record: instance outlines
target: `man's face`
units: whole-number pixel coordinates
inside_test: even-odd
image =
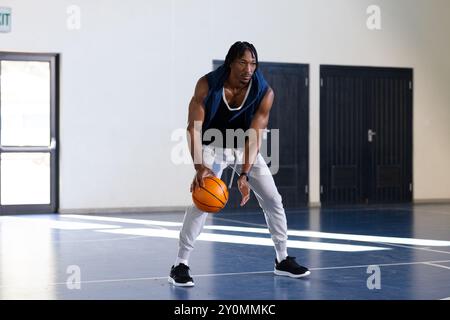
[[[246,50],[242,57],[236,59],[231,65],[231,72],[234,77],[238,78],[241,83],[246,84],[250,81],[252,76],[256,69],[256,59],[249,50]]]

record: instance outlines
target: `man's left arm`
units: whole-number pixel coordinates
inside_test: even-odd
[[[245,144],[244,155],[244,160],[241,173],[249,173],[255,161],[261,146],[263,130],[267,128],[270,112],[272,107],[274,98],[274,91],[269,87],[254,116],[250,125],[249,136]],[[250,199],[250,190],[246,177],[242,175],[238,180],[238,187],[242,195],[241,207]]]

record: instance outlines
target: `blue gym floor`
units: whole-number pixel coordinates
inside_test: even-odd
[[[297,257],[299,263],[310,268],[312,273],[308,278],[294,279],[273,275],[274,252],[262,212],[222,212],[208,217],[207,225],[191,256],[190,267],[196,286],[191,288],[172,287],[166,279],[177,252],[177,237],[184,213],[173,213],[78,215],[28,215],[0,217],[0,299],[215,299],[239,299],[248,300],[273,299],[450,299],[450,205],[427,205],[403,206],[287,210],[289,233],[289,255]]]

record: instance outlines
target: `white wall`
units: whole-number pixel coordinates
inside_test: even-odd
[[[61,52],[60,151],[60,208],[65,211],[86,208],[103,208],[169,206],[183,206],[190,202],[189,184],[193,174],[192,165],[174,165],[171,160],[171,151],[177,143],[171,140],[171,134],[178,128],[186,128],[187,108],[196,80],[210,70],[212,59],[223,59],[230,45],[237,40],[247,40],[256,45],[261,61],[310,63],[310,180],[311,202],[319,202],[319,64],[389,66],[414,68],[414,199],[450,199],[450,89],[450,42],[448,36],[450,29],[450,2],[446,0],[280,0],[219,1],[199,0],[136,0],[127,2],[116,0],[48,0],[34,1],[2,0],[1,5],[12,7],[12,33],[0,35],[0,51]],[[366,26],[366,8],[372,4],[380,5],[382,15],[382,31],[369,31]],[[81,30],[69,30],[66,25],[69,15],[66,11],[70,5],[78,5],[81,10]]]

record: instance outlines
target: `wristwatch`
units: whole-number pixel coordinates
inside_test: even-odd
[[[243,176],[245,176],[246,180],[249,181],[249,178],[247,173],[246,172],[242,172],[240,175],[240,177]]]

